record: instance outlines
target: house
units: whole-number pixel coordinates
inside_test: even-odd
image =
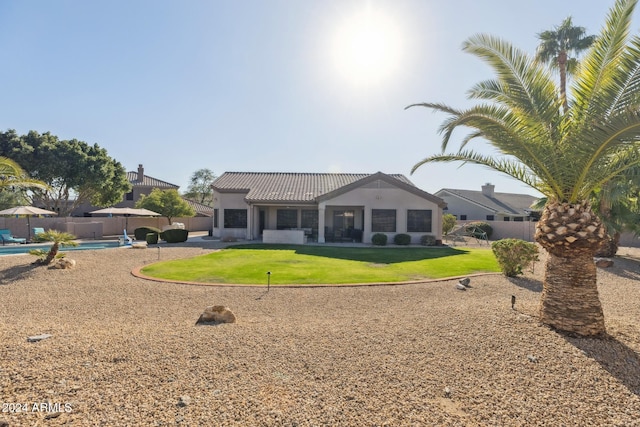
[[[490,221],[527,221],[531,219],[536,219],[536,211],[530,207],[538,200],[535,196],[523,194],[506,193],[494,192],[495,186],[488,183],[481,187],[481,191],[454,189],[445,188],[438,191],[434,194],[445,201],[447,205],[445,213],[453,214],[460,221],[471,221],[475,220]]]
[[[123,201],[114,206],[119,207],[134,207],[135,203],[140,199],[141,195],[149,195],[153,189],[158,188],[161,190],[166,190],[173,189],[178,190],[180,186],[146,175],[145,174],[143,164],[139,164],[137,172],[135,171],[127,171],[127,178],[132,186],[132,190],[124,195]]]
[[[354,241],[371,242],[372,235],[379,232],[387,234],[391,240],[396,234],[405,233],[412,236],[412,243],[419,243],[421,236],[428,234],[441,242],[442,234],[442,211],[446,205],[443,200],[418,188],[403,175],[378,172],[373,174],[328,173],[297,173],[225,172],[212,183],[214,202],[213,237],[235,238],[277,243],[303,243],[309,239],[322,243],[330,241]]]
[[[131,192],[125,193],[122,201],[112,206],[115,207],[135,207],[136,202],[140,199],[141,195],[148,195],[156,188],[163,190],[173,189],[178,190],[180,186],[146,175],[143,165],[139,163],[137,171],[127,171],[127,178],[132,186]],[[211,217],[213,214],[213,208],[194,201],[182,198],[195,210],[197,216],[204,216]],[[89,212],[101,209],[88,203],[85,203],[77,208],[72,212],[72,216],[91,216]]]

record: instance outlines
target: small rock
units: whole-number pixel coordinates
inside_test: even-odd
[[[145,242],[137,242],[139,243],[134,243],[131,245],[132,249],[147,249],[147,243]]]
[[[444,388],[444,397],[447,398],[451,398],[451,390],[448,386]]]
[[[180,397],[178,401],[178,406],[183,407],[185,407],[191,404],[191,399],[189,396],[185,395]]]
[[[612,259],[608,258],[596,258],[595,261],[596,266],[600,268],[608,268],[613,266],[614,265],[614,261]]]
[[[62,413],[60,412],[52,412],[54,413],[49,413],[44,416],[44,419],[51,419],[59,417]]]
[[[527,357],[529,361],[533,363],[537,363],[538,362],[538,358],[532,355],[528,355]]]
[[[466,289],[468,288],[463,285],[459,283],[457,284],[456,285],[456,289],[464,291],[468,290]]]
[[[461,279],[460,278],[459,283],[465,287],[470,287],[470,278],[466,277],[466,278]]]
[[[30,342],[37,342],[52,337],[52,335],[50,334],[42,334],[40,335],[39,335],[27,337],[27,341]]]
[[[62,269],[70,269],[75,267],[76,265],[76,261],[72,259],[64,258],[62,258],[57,261],[57,263],[53,265],[53,268]]]
[[[205,308],[204,312],[200,316],[196,323],[197,324],[206,324],[235,323],[236,319],[235,315],[228,307],[222,306],[210,306]]]

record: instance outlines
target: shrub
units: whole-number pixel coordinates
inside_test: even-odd
[[[510,238],[496,241],[492,243],[491,248],[505,276],[510,277],[514,277],[522,273],[525,268],[538,259],[538,249],[536,244],[517,239]]]
[[[409,245],[411,242],[411,236],[407,234],[396,234],[394,237],[394,244],[399,245]]]
[[[146,240],[147,244],[157,244],[158,242],[159,234],[154,232],[153,232],[146,234]]]
[[[148,233],[156,233],[158,234],[162,231],[158,228],[147,226],[143,227],[135,228],[134,232],[135,240],[146,240],[146,237]]]
[[[473,237],[481,239],[484,238],[482,232],[486,233],[486,238],[490,240],[493,230],[492,226],[485,222],[473,222],[466,224],[465,229],[469,234],[470,232]]]
[[[372,236],[372,243],[375,245],[379,246],[383,246],[387,244],[387,235],[382,233],[377,233]]]
[[[455,226],[457,222],[456,218],[454,215],[450,214],[444,214],[442,220],[443,222],[442,227],[442,231],[444,235],[447,235]]]
[[[161,233],[160,237],[168,243],[176,243],[183,242],[187,241],[188,235],[188,230],[180,229],[168,229]]]
[[[435,236],[431,235],[423,235],[422,237],[421,235],[420,241],[421,245],[426,246],[435,246],[436,244],[436,240]]]

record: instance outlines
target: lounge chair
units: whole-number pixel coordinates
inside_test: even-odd
[[[32,228],[32,235],[35,240],[37,240],[39,234],[45,233],[45,232],[44,228],[40,227],[36,227]]]
[[[19,238],[12,236],[11,231],[8,229],[0,229],[0,239],[2,239],[2,244],[4,245],[7,243],[17,243],[22,244],[26,243],[26,239],[24,238]]]

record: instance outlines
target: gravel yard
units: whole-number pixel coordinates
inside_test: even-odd
[[[78,261],[75,270],[58,270],[32,266],[33,256],[0,256],[0,424],[11,426],[87,425],[92,426],[469,426],[640,426],[640,250],[621,247],[613,268],[599,269],[599,286],[610,337],[601,340],[566,337],[538,324],[535,313],[541,288],[542,262],[524,276],[513,280],[496,274],[472,278],[468,291],[455,290],[456,280],[397,286],[302,288],[235,287],[193,286],[149,281],[131,276],[134,267],[159,260],[188,257],[208,252],[211,248],[170,246],[160,249],[112,249],[74,252],[68,256]],[[235,324],[194,326],[199,316],[208,305],[226,305],[238,316]],[[27,337],[50,333],[51,338],[29,343]],[[511,307],[512,294],[516,296],[515,311]]]

